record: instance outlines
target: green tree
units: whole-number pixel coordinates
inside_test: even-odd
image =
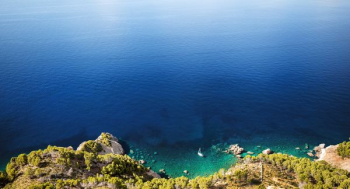
[[[340,143],[337,148],[337,151],[338,155],[344,158],[350,158],[350,141],[346,142],[345,141],[341,143]]]
[[[4,172],[0,171],[0,188],[1,188],[7,184],[9,182],[6,172]]]
[[[23,166],[27,164],[28,163],[28,159],[26,154],[20,154],[16,159],[16,164],[19,166]]]

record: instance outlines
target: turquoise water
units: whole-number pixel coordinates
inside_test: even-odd
[[[350,135],[350,22],[350,1],[278,0],[257,1],[215,0],[194,1],[174,0],[131,0],[125,1],[103,0],[51,1],[37,0],[1,0],[0,16],[0,163],[2,168],[11,156],[52,145],[77,147],[81,141],[95,138],[102,132],[109,132],[125,140],[125,145],[151,155],[143,157],[154,170],[165,169],[169,176],[181,175],[186,168],[192,176],[209,174],[221,168],[227,168],[237,160],[231,156],[213,151],[211,146],[238,143],[247,150],[258,152],[268,147],[277,152],[285,152],[304,157],[306,152],[295,151],[295,147],[302,147],[307,143],[312,146],[320,143],[333,144],[346,140]],[[199,147],[207,154],[207,158],[199,158],[196,154]]]
[[[134,144],[129,146],[132,152],[128,152],[129,156],[137,160],[145,160],[146,162],[145,167],[151,167],[155,172],[163,168],[166,172],[165,176],[172,177],[185,176],[191,178],[193,178],[199,175],[210,175],[222,168],[227,169],[236,163],[239,160],[231,154],[227,154],[223,151],[227,149],[230,144],[236,144],[237,142],[246,150],[241,154],[242,157],[246,156],[248,151],[254,152],[253,157],[269,147],[274,153],[284,153],[300,157],[314,158],[307,156],[308,151],[318,144],[311,144],[303,142],[309,140],[298,139],[282,138],[279,136],[275,136],[271,139],[257,136],[252,140],[240,140],[230,139],[231,143],[217,143],[202,149],[202,153],[206,156],[204,158],[197,155],[198,148],[195,148],[194,145],[185,144],[184,146],[160,147],[151,147],[147,145]],[[187,170],[189,173],[185,175],[184,170]],[[309,148],[306,148],[306,143]],[[298,146],[300,149],[296,149]]]

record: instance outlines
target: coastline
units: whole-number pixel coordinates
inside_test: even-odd
[[[323,149],[322,150],[319,159],[316,161],[321,161],[323,160],[335,167],[340,168],[345,170],[350,171],[350,159],[348,158],[343,158],[338,155],[336,150],[338,146],[339,145],[331,145]]]
[[[309,158],[301,158],[266,149],[256,154],[254,152],[245,150],[237,144],[233,144],[228,147],[224,146],[217,147],[213,146],[212,150],[220,154],[225,154],[232,159],[236,158],[237,162],[226,169],[221,168],[209,175],[192,177],[192,170],[184,169],[179,177],[172,177],[167,169],[154,170],[155,167],[148,167],[146,159],[137,159],[128,155],[118,139],[109,133],[103,133],[95,140],[83,141],[75,151],[72,146],[64,147],[49,146],[43,150],[32,151],[28,154],[21,154],[17,157],[12,158],[8,164],[5,172],[0,172],[0,187],[11,188],[90,188],[100,187],[115,188],[161,188],[159,184],[164,186],[169,185],[179,188],[204,188],[217,187],[222,188],[254,186],[267,188],[276,186],[295,187],[327,185],[345,187],[350,186],[350,173],[341,167],[335,168],[321,160],[327,161],[329,156],[334,156],[336,146],[325,147],[323,143],[310,150],[308,144],[304,147],[312,157],[321,157],[321,159],[314,161]],[[144,158],[148,155],[136,149],[129,148],[129,153]],[[327,179],[316,175],[322,171],[328,171],[326,176],[333,180],[330,184]],[[314,171],[315,168],[320,170],[308,176],[302,172]],[[204,160],[212,154],[205,154],[203,158],[196,154],[200,160]],[[152,153],[158,156],[158,151]],[[297,147],[298,152],[303,150]],[[349,157],[345,161],[350,162]],[[201,167],[207,167],[203,163]],[[183,167],[177,166],[177,170]],[[340,177],[337,181],[333,179]]]
[[[236,164],[240,159],[231,154],[227,154],[223,152],[231,144],[238,144],[246,150],[241,154],[242,158],[248,155],[247,151],[254,152],[254,157],[269,147],[274,153],[289,154],[301,158],[315,159],[317,157],[311,157],[306,154],[318,143],[309,144],[309,149],[304,148],[305,144],[304,141],[298,143],[298,139],[293,140],[286,138],[285,139],[273,140],[273,136],[268,138],[264,137],[256,137],[254,140],[230,139],[231,142],[223,143],[218,143],[208,146],[203,147],[196,143],[188,148],[184,146],[176,146],[170,147],[154,146],[126,141],[127,147],[126,154],[136,160],[146,160],[145,166],[150,167],[156,171],[163,169],[165,169],[168,176],[173,177],[186,176],[190,178],[194,178],[198,176],[207,176],[212,174],[222,168],[227,169]],[[199,147],[202,147],[203,152],[207,155],[205,158],[200,158],[197,153]],[[2,165],[2,170],[5,170],[7,162]],[[183,170],[188,170],[190,174],[184,174]],[[299,150],[295,149],[299,146]],[[133,153],[130,153],[132,149]],[[18,154],[12,155],[17,156]]]

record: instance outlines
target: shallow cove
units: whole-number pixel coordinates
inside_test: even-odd
[[[298,0],[294,1],[276,0],[259,1],[211,0],[198,1],[166,0],[133,0],[123,1],[101,0],[53,1],[37,0],[24,1],[16,0],[2,0],[0,10],[0,161],[3,168],[11,156],[52,145],[76,146],[82,141],[95,138],[102,132],[109,132],[121,138],[134,150],[138,149],[144,153],[132,155],[139,160],[142,156],[155,171],[164,167],[169,176],[180,176],[186,168],[190,173],[190,177],[209,174],[222,168],[227,168],[236,160],[230,156],[213,153],[212,145],[238,143],[247,150],[261,152],[256,146],[268,147],[277,152],[286,152],[305,157],[305,152],[296,151],[295,147],[304,147],[305,143],[316,145],[320,143],[335,144],[347,139],[350,134],[350,45],[350,1],[328,1]],[[196,153],[200,147],[208,158],[199,158]]]

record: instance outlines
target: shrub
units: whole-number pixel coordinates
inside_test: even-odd
[[[298,158],[289,156],[285,154],[272,154],[270,155],[261,155],[262,158],[270,163],[276,164],[282,170],[287,170],[288,165],[293,173],[295,172],[300,181],[308,183],[304,188],[316,188],[319,186],[338,187],[345,182],[347,178],[349,178],[350,174],[346,171],[341,169],[334,168],[324,161],[312,161],[307,158]]]
[[[238,180],[239,182],[243,182],[241,181],[245,182],[247,181],[248,173],[249,172],[245,169],[238,169],[240,170],[236,170],[234,173],[234,175]]]
[[[211,187],[212,183],[212,179],[210,175],[209,177],[199,177],[198,181],[199,187],[199,188],[203,189],[207,189]]]
[[[119,178],[115,177],[111,177],[113,178],[108,179],[108,183],[114,184],[113,185],[117,188],[126,188],[126,185],[125,185],[123,180]]]
[[[42,151],[40,150],[38,151],[34,151],[30,153],[29,152],[28,159],[28,163],[34,166],[37,166],[37,168],[40,164],[43,158],[42,157]]]
[[[27,156],[26,154],[20,154],[16,159],[16,164],[19,166],[23,166],[27,164],[28,163]]]
[[[346,142],[345,141],[341,143],[338,146],[337,151],[338,155],[344,158],[350,158],[350,141]]]
[[[7,184],[9,180],[8,179],[7,174],[4,172],[0,171],[0,188],[1,188]]]
[[[68,180],[64,180],[64,185],[67,186],[74,187],[79,185],[81,181],[80,179],[66,179]]]
[[[187,186],[189,179],[183,176],[175,178],[175,185],[179,188],[185,188]]]
[[[85,142],[82,149],[84,151],[95,153],[102,151],[102,146],[98,143],[96,141],[90,140],[86,142]]]
[[[87,152],[85,152],[84,155],[85,163],[88,171],[89,169],[90,171],[93,161],[94,161],[96,157],[95,154]]]
[[[99,141],[107,146],[111,146],[111,141],[109,141],[113,138],[112,137],[109,133],[102,133],[101,136],[101,140]]]
[[[27,167],[24,172],[25,175],[30,176],[34,175],[35,170],[31,169],[32,168]]]
[[[117,176],[127,175],[131,175],[136,174],[143,173],[148,170],[147,169],[134,160],[129,157],[130,156],[124,155],[116,155],[112,156],[108,156],[113,158],[111,163],[103,167],[101,173],[105,175],[108,175],[112,177]],[[101,158],[101,156],[98,157]]]
[[[29,189],[55,189],[54,185],[48,182],[44,182],[46,183],[34,184],[30,186],[29,185]]]
[[[14,156],[7,165],[6,168],[6,172],[8,176],[8,178],[11,182],[14,179],[17,174],[18,167],[16,163],[16,159]]]

